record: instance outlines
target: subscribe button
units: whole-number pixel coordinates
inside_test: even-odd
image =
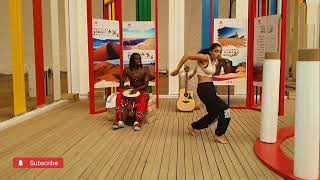
[[[62,168],[64,167],[64,163],[63,158],[13,158],[13,168]]]

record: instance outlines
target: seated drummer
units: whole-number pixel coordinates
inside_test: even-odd
[[[123,94],[123,90],[128,89],[132,89],[130,94],[135,94],[138,90],[141,94],[133,101],[136,105],[136,109],[134,126],[134,130],[139,131],[141,128],[141,122],[144,118],[145,113],[147,109],[149,97],[148,86],[149,80],[149,76],[150,72],[148,67],[142,65],[141,58],[140,54],[134,52],[130,57],[129,67],[127,67],[124,69],[120,83],[119,93],[116,100],[116,119],[112,127],[116,129],[124,127],[124,120],[125,114],[128,108],[128,104],[124,100]],[[128,76],[129,82],[130,80],[130,85],[124,86],[124,82]]]

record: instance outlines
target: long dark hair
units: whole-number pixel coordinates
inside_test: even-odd
[[[139,65],[139,67],[138,66],[135,62],[134,60],[134,56],[136,56],[136,55],[141,57],[139,53],[132,53],[130,57],[129,66],[130,70],[134,69],[132,68],[142,68],[142,65]]]
[[[206,54],[210,54],[210,51],[212,51],[217,47],[223,47],[218,43],[214,43],[209,47],[211,48],[206,49],[202,49],[197,53]]]

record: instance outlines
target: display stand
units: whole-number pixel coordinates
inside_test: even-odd
[[[95,90],[94,86],[95,80],[93,69],[94,69],[93,57],[93,38],[92,31],[93,33],[92,26],[92,0],[87,0],[87,13],[88,35],[88,43],[89,65],[89,82],[90,90],[89,94],[90,98],[90,114],[95,114],[108,111],[107,110],[106,108],[98,110],[95,107],[95,96],[94,92]],[[107,14],[110,14],[111,18],[115,16],[115,20],[119,21],[120,46],[120,80],[123,70],[123,39],[122,16],[122,4],[121,6],[122,1],[120,0],[113,0],[109,1],[112,5],[110,6],[115,8],[113,12],[111,7],[111,11],[112,12]],[[155,3],[155,18],[156,40],[156,51],[155,49],[156,59],[155,76],[156,80],[155,84],[156,88],[156,106],[158,109],[159,105],[159,92],[158,67],[158,0],[156,0]],[[104,8],[105,13],[107,11],[105,10],[110,10],[109,8]],[[108,94],[108,90],[106,90],[104,94]]]
[[[257,86],[255,91],[253,81],[253,74],[254,52],[254,18],[257,17],[257,0],[249,0],[248,19],[248,26],[247,59],[247,85],[246,102],[246,106],[231,106],[231,108],[236,109],[251,109],[261,111],[260,106],[262,99],[261,97],[262,93],[262,87],[259,92]],[[285,82],[285,66],[286,58],[285,54],[286,50],[286,15],[287,11],[285,7],[287,7],[287,0],[282,0],[281,29],[281,34],[280,59],[281,63],[280,72],[280,81],[279,104],[279,115],[284,115],[284,104]],[[210,1],[211,5],[210,6],[210,19],[211,17],[210,24],[210,44],[214,43],[213,42],[213,26],[213,13],[214,15],[213,1]],[[262,8],[261,15],[267,15],[267,11],[266,8],[268,7],[265,0],[262,0]],[[228,85],[228,104],[230,104],[230,88]],[[256,93],[256,98],[254,97]],[[260,92],[260,94],[257,93]]]

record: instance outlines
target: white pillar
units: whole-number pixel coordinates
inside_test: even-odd
[[[236,3],[236,18],[239,19],[239,18],[242,19],[248,19],[248,0],[237,0]]]
[[[248,19],[248,0],[237,0],[236,3],[236,18],[239,19]],[[234,86],[234,93],[237,94],[246,94],[247,90],[246,91],[247,83],[246,85],[247,80],[246,79],[242,79],[240,83]],[[246,27],[246,30],[248,30],[248,27]]]
[[[294,166],[294,176],[304,179],[317,179],[319,174],[319,140],[320,142],[319,133],[320,128],[319,117],[320,119],[319,112],[320,107],[319,105],[320,95],[319,97],[320,87],[320,49],[302,49],[304,50],[299,50],[299,54],[297,64],[296,93],[296,106],[295,133]]]
[[[79,93],[81,98],[86,98],[89,90],[89,79],[88,48],[87,25],[87,17],[86,0],[69,0],[69,18],[70,40],[70,60],[71,88],[72,93]]]
[[[78,61],[79,65],[79,78],[80,76],[79,83],[79,88],[80,86],[79,93],[80,97],[84,98],[88,98],[89,86],[89,72],[88,51],[88,45],[87,16],[87,0],[77,0],[78,4],[79,4],[78,9],[78,20],[79,18],[78,25],[79,32],[78,36],[79,40],[78,46],[79,50],[79,57]]]
[[[307,32],[308,30],[307,37],[307,48],[319,48],[319,42],[320,34],[319,36],[320,16],[320,1],[318,0],[308,0],[306,1],[307,7]]]
[[[51,56],[52,54],[53,70],[53,75],[54,95],[54,101],[56,101],[61,99],[61,93],[60,74],[60,55],[59,50],[60,52],[59,39],[59,32],[58,11],[58,1],[54,0],[51,0],[50,3],[51,26],[52,47],[52,51]]]
[[[77,35],[78,30],[77,29],[77,0],[69,0],[68,10],[69,16],[69,24],[66,24],[66,26],[69,25],[69,31],[70,47],[69,45],[70,51],[70,64],[69,68],[71,80],[70,79],[71,85],[71,93],[79,93],[79,75],[78,77],[79,72],[77,61],[79,55],[78,54],[78,50],[77,46],[78,42]]]
[[[277,14],[281,14],[282,10],[282,0],[277,0]],[[289,4],[288,2],[287,5]]]
[[[262,80],[263,88],[261,116],[260,139],[260,141],[267,143],[276,143],[277,139],[277,127],[278,117],[279,97],[279,93],[280,71],[280,53],[268,53],[265,54],[265,58],[263,66],[263,82]]]
[[[70,67],[71,69],[70,56],[70,30],[69,23],[70,25],[69,16],[69,0],[65,0],[64,2],[65,18],[65,33],[66,41],[66,52],[67,70],[68,88],[68,93],[70,93],[72,92],[71,88],[72,86],[71,81],[72,83],[71,76],[71,72]]]
[[[36,79],[35,64],[27,64],[26,63],[25,68],[28,74],[28,78],[29,92],[29,97],[35,97],[37,96],[36,91]]]
[[[184,21],[185,13],[184,15],[185,8],[185,4],[184,0],[170,0],[169,3],[169,72],[172,72],[177,66],[181,58],[184,54]],[[173,77],[169,76],[169,94],[178,94],[179,86],[179,82],[177,77]]]

